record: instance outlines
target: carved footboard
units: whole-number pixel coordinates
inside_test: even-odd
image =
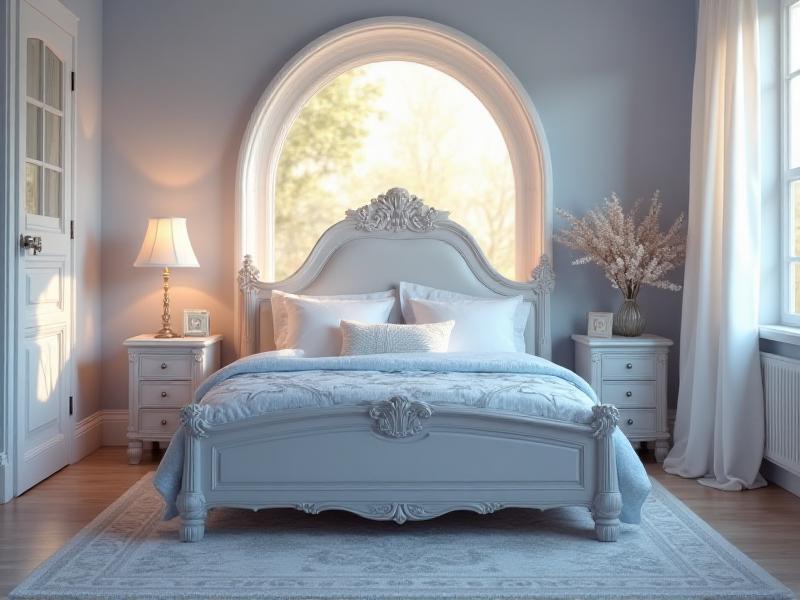
[[[188,405],[181,414],[186,435],[182,489],[177,502],[181,517],[180,538],[184,541],[200,541],[204,534],[207,508],[217,506],[250,508],[291,507],[314,515],[325,510],[346,510],[373,520],[391,520],[397,523],[433,518],[454,510],[470,510],[484,515],[506,507],[550,508],[560,506],[584,505],[592,509],[597,537],[602,541],[617,541],[621,505],[612,435],[619,419],[617,408],[607,405],[593,406],[593,423],[584,425],[460,407],[432,406],[400,395],[365,406],[289,410],[230,424],[211,426],[205,418],[205,405]]]

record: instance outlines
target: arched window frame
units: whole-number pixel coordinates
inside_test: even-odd
[[[237,271],[242,257],[249,254],[261,269],[261,278],[270,281],[274,279],[274,204],[275,178],[283,144],[296,117],[308,100],[328,83],[344,72],[368,63],[384,61],[410,61],[433,67],[453,77],[475,94],[494,118],[506,142],[514,174],[516,197],[515,223],[517,279],[527,280],[542,254],[551,254],[552,213],[551,169],[548,145],[541,122],[527,91],[506,65],[486,47],[460,31],[428,20],[404,17],[383,17],[358,21],[338,28],[318,38],[299,52],[275,77],[262,95],[252,115],[242,142],[237,169],[235,232],[236,266]],[[425,198],[431,204],[437,207],[436,198]]]

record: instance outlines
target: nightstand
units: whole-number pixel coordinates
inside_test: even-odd
[[[180,424],[179,412],[182,407],[192,402],[195,391],[202,381],[219,368],[222,336],[165,338],[157,338],[153,335],[140,335],[126,340],[123,344],[128,348],[129,370],[129,398],[128,459],[130,464],[138,464],[141,460],[143,441],[168,442]]]
[[[625,337],[599,338],[582,335],[571,335],[575,345],[575,368],[577,373],[589,383],[602,403],[614,405],[620,409],[619,425],[631,442],[655,441],[655,459],[662,463],[669,450],[669,433],[667,425],[667,368],[669,347],[674,344],[670,339],[648,334],[637,337]]]

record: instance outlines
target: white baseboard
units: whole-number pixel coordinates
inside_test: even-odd
[[[96,450],[102,445],[102,440],[103,416],[102,411],[97,411],[78,422],[75,427],[70,462],[75,463]]]
[[[118,410],[101,410],[96,412],[77,423],[75,430],[71,462],[77,462],[102,446],[127,446],[128,411],[124,409]]]
[[[785,489],[800,498],[800,476],[766,459],[762,462],[761,473],[769,482],[777,485]]]
[[[103,416],[102,423],[103,423],[102,430],[101,442],[103,446],[127,446],[128,409],[107,409],[102,411]]]

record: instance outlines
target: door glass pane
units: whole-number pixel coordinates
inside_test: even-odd
[[[62,63],[54,53],[48,48],[46,48],[45,69],[45,103],[55,108],[62,109]]]
[[[789,86],[789,105],[788,109],[789,125],[789,158],[790,168],[795,168],[800,166],[800,76],[791,79]]]
[[[57,166],[62,166],[61,159],[61,117],[49,112],[45,112],[45,162]]]
[[[41,136],[42,118],[42,109],[27,102],[26,107],[26,157],[38,160],[42,160],[42,140]]]
[[[45,169],[45,200],[42,213],[44,216],[55,217],[60,217],[61,213],[61,173],[50,169]]]
[[[794,4],[789,10],[789,55],[788,59],[790,72],[797,70],[800,66],[800,4]]]
[[[36,165],[26,164],[26,180],[25,184],[26,188],[26,211],[31,214],[40,214],[41,198],[41,191],[40,187],[41,175],[41,167]]]
[[[42,100],[42,54],[43,44],[41,40],[31,38],[27,40],[27,95],[38,100]]]

